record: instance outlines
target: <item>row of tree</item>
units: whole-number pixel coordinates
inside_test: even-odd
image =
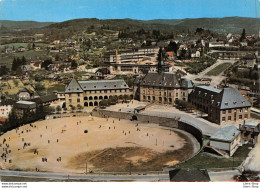
[[[16,110],[12,110],[8,117],[8,118],[0,128],[1,132],[4,132],[17,128],[22,125],[34,122],[41,119],[45,119],[45,116],[53,112],[54,110],[54,109],[48,106],[38,105],[35,111],[29,110],[24,110],[23,114],[20,118],[15,111]]]

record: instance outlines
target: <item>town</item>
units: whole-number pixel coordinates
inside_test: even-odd
[[[234,30],[199,27],[176,30],[163,24],[158,26],[145,22],[140,24],[134,20],[109,21],[94,19],[80,19],[57,23],[41,23],[46,25],[24,28],[14,27],[0,21],[0,87],[0,142],[1,152],[0,165],[2,169],[25,171],[57,172],[84,173],[118,172],[131,173],[159,171],[166,172],[166,176],[162,173],[162,181],[259,181],[260,161],[260,150],[258,138],[260,127],[260,32],[247,27]],[[31,161],[24,163],[18,158]],[[255,21],[249,18],[243,22]],[[112,159],[105,162],[105,157]],[[195,173],[191,178],[190,173]]]

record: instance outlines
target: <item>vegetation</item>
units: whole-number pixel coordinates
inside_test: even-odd
[[[22,117],[19,117],[15,111],[14,110],[9,114],[8,118],[4,123],[2,127],[0,127],[1,132],[4,132],[17,128],[22,125],[25,124],[31,123],[41,119],[45,119],[45,116],[53,112],[55,110],[50,107],[48,107],[41,105],[40,105],[36,107],[36,111],[25,110],[23,113]]]
[[[186,111],[191,112],[195,109],[195,106],[188,102],[189,101],[180,100],[176,99],[175,102],[175,104],[178,109],[182,109]]]
[[[231,64],[229,63],[224,63],[222,64],[221,64],[216,67],[207,73],[206,75],[211,76],[216,76],[220,74],[231,66]]]
[[[252,147],[252,145],[247,144],[238,148],[233,157],[228,158],[220,157],[214,157],[214,156],[202,151],[197,155],[189,160],[187,162],[175,165],[176,168],[196,168],[200,169],[223,168],[228,168],[237,167],[245,160],[248,155],[248,154],[250,151],[249,147]]]

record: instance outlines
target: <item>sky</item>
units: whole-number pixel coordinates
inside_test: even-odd
[[[0,0],[0,20],[11,20],[22,21],[26,20],[39,21],[46,21],[59,22],[79,18],[119,19],[127,18],[143,20],[160,19],[172,19],[195,18],[203,18],[239,16],[242,17],[260,17],[260,0]]]

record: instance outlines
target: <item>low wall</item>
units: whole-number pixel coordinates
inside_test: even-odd
[[[203,144],[203,135],[201,131],[190,123],[186,122],[182,120],[177,120],[173,118],[169,118],[156,116],[139,114],[135,114],[131,113],[123,112],[110,111],[99,109],[101,110],[95,111],[93,111],[93,115],[105,118],[108,117],[118,118],[123,119],[134,119],[138,121],[144,122],[153,123],[159,124],[159,126],[174,128],[175,128],[186,131],[187,132],[191,134],[197,139],[201,147]]]

